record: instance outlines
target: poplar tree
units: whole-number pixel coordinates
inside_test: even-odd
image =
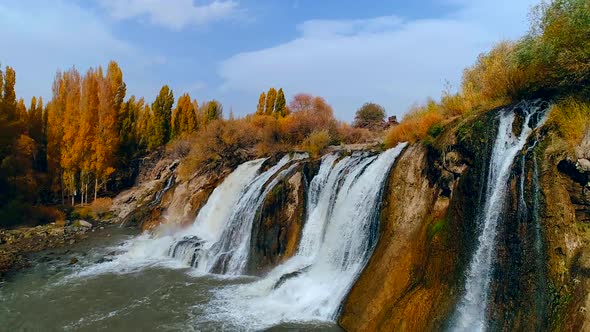
[[[174,102],[173,91],[165,84],[161,89],[159,94],[152,105],[153,117],[154,115],[153,122],[154,128],[152,138],[150,143],[150,147],[154,147],[162,145],[169,141],[171,136],[171,128],[172,106]]]
[[[256,114],[260,115],[264,115],[265,114],[266,100],[266,96],[265,92],[262,92],[260,95],[258,103],[257,108]]]
[[[275,117],[285,117],[287,114],[286,99],[282,88],[281,87],[278,91],[277,99],[276,100],[275,107],[274,111]]]
[[[265,114],[268,115],[272,115],[274,111],[275,103],[277,95],[277,92],[275,88],[270,88],[267,94],[266,101],[265,110]]]

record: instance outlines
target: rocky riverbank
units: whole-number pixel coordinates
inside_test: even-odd
[[[7,230],[0,230],[0,279],[4,277],[10,271],[17,270],[31,266],[28,256],[29,254],[52,248],[58,248],[70,245],[88,237],[90,233],[93,233],[96,227],[85,221],[76,221],[72,225],[64,226],[53,224],[40,226]],[[101,228],[104,226],[97,226]]]

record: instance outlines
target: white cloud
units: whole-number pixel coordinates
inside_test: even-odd
[[[238,2],[231,0],[215,0],[209,3],[201,5],[197,5],[193,0],[98,0],[98,3],[115,19],[128,19],[146,17],[151,23],[163,26],[172,29],[179,30],[188,25],[204,25],[216,21],[222,20],[234,15],[238,7]]]
[[[34,95],[42,95],[47,101],[51,96],[51,83],[57,69],[65,70],[75,65],[83,74],[90,66],[107,65],[109,60],[117,60],[124,70],[128,84],[132,88],[131,92],[155,90],[150,85],[147,68],[162,63],[166,59],[160,56],[151,56],[131,43],[115,37],[104,22],[90,11],[84,9],[71,2],[59,1],[47,3],[43,0],[23,2],[12,2],[8,4],[0,4],[0,39],[2,43],[2,51],[0,55],[0,64],[14,67],[17,75],[16,87],[18,96],[28,100]]]
[[[526,17],[531,0],[524,0],[517,4],[510,0],[490,1],[443,0],[460,4],[460,9],[445,18],[413,20],[408,20],[395,16],[380,17],[361,20],[315,20],[305,22],[298,27],[301,35],[295,39],[270,48],[235,55],[220,64],[219,73],[223,80],[222,91],[229,96],[233,93],[242,94],[252,100],[256,99],[257,94],[271,86],[283,87],[287,93],[307,92],[323,96],[332,104],[338,117],[348,120],[352,119],[355,109],[367,101],[373,101],[384,105],[390,114],[402,115],[412,104],[425,100],[427,96],[438,97],[447,79],[457,87],[463,68],[474,62],[477,54],[488,49],[500,39],[517,37],[526,30]]]

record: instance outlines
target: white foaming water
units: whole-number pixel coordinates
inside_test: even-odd
[[[216,295],[216,299],[206,309],[209,318],[230,323],[240,329],[258,330],[285,322],[335,321],[340,304],[369,258],[374,246],[378,213],[383,185],[391,167],[405,146],[401,144],[377,156],[358,154],[344,158],[334,165],[337,156],[325,156],[319,172],[310,185],[309,202],[308,220],[305,224],[299,249],[296,255],[271,271],[266,277],[254,283],[220,289]]]
[[[493,257],[495,252],[497,227],[503,208],[511,168],[515,158],[525,145],[528,137],[536,126],[541,125],[544,118],[532,127],[528,126],[533,116],[544,116],[544,103],[535,103],[531,104],[523,102],[515,107],[521,107],[527,113],[519,137],[513,133],[513,124],[516,116],[512,110],[502,111],[500,115],[498,132],[493,149],[489,169],[484,207],[479,218],[480,222],[481,232],[478,238],[478,246],[470,263],[465,284],[465,292],[458,306],[454,321],[454,325],[451,329],[455,331],[484,331],[487,325],[486,316],[489,289],[492,271]]]
[[[212,193],[207,202],[199,212],[194,224],[184,230],[171,229],[167,231],[163,228],[159,235],[153,235],[146,233],[128,241],[119,247],[112,249],[123,253],[115,257],[113,261],[101,263],[89,267],[76,274],[77,277],[90,276],[109,272],[114,273],[127,273],[139,270],[146,267],[157,265],[172,268],[184,268],[189,261],[193,251],[186,250],[180,260],[169,258],[170,247],[186,236],[196,236],[203,239],[208,246],[218,240],[234,207],[249,183],[256,178],[265,159],[259,159],[244,163],[236,168]]]
[[[297,164],[293,164],[285,170],[281,169],[290,162],[307,158],[307,154],[297,154],[292,157],[288,156],[283,157],[278,163],[252,181],[241,195],[234,207],[228,222],[228,226],[224,229],[219,242],[214,243],[211,248],[200,255],[199,262],[196,267],[202,266],[206,272],[219,272],[223,274],[234,275],[239,275],[243,273],[249,255],[250,241],[252,226],[256,213],[267,195],[281,179],[288,175]],[[273,178],[269,184],[266,183]]]

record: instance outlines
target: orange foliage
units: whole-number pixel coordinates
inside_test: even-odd
[[[104,197],[106,198],[99,198],[93,201],[90,207],[93,213],[98,216],[106,213],[110,211],[112,204],[112,198],[108,198]]]
[[[401,142],[414,142],[422,139],[428,136],[429,130],[435,125],[439,124],[443,121],[444,116],[439,107],[435,103],[431,101],[426,106],[413,108],[409,113],[405,115],[402,121],[399,125],[393,127],[386,133],[385,144],[389,147],[394,146]]]
[[[368,129],[364,128],[350,126],[349,123],[341,122],[338,127],[339,137],[342,143],[347,144],[371,143],[377,139],[377,133]]]

